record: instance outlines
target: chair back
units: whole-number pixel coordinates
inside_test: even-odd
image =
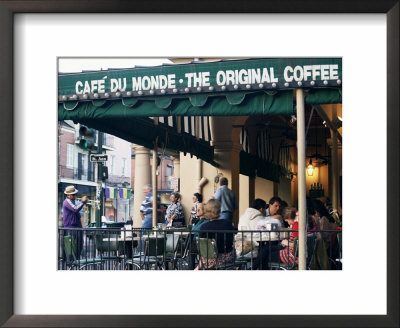
[[[161,237],[156,237],[158,238],[149,238],[146,240],[145,255],[146,256],[160,256],[164,254],[165,248],[165,239]]]
[[[169,234],[167,234],[166,238],[166,242],[165,249],[166,255],[174,255],[177,250],[181,237],[180,235],[176,235],[173,233]]]
[[[317,241],[316,235],[315,234],[307,236],[307,264],[309,265],[312,263],[315,252]]]
[[[106,252],[114,252],[118,251],[118,241],[116,240],[109,240],[112,238],[117,238],[115,237],[106,237],[101,233],[96,233],[95,238],[95,240],[96,250],[101,253]]]
[[[200,256],[209,259],[216,259],[218,254],[217,253],[216,243],[215,239],[203,238],[199,238],[198,241],[198,247]]]
[[[341,259],[342,257],[342,231],[339,231],[337,234],[336,239],[337,237],[338,249],[338,258]]]
[[[64,236],[64,248],[67,258],[69,258],[72,256],[75,261],[76,259],[76,245],[74,241],[74,239],[72,235],[66,235],[68,236]]]

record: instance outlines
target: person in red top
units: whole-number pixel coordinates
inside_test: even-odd
[[[298,229],[299,231],[298,213],[294,207],[286,207],[283,212],[283,218],[289,225],[292,232],[290,232],[289,239],[285,239],[278,245],[269,245],[269,243],[260,246],[257,258],[255,262],[254,269],[268,269],[268,262],[278,262],[286,264],[292,264],[297,263],[297,259],[294,253],[294,242],[295,238],[299,236]],[[308,220],[307,235],[312,235],[317,229],[316,225],[315,220],[312,216],[308,216]]]

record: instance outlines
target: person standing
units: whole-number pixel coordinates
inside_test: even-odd
[[[141,204],[140,213],[142,220],[142,228],[152,228],[152,214],[153,208],[152,210],[153,198],[152,187],[150,184],[146,184],[143,188],[144,194],[145,194],[145,198]]]
[[[191,220],[190,224],[195,225],[199,220],[200,219],[197,214],[198,205],[202,203],[203,199],[202,195],[199,193],[194,193],[193,198],[193,206],[191,210]]]
[[[221,208],[220,219],[227,219],[231,221],[232,221],[233,217],[233,212],[238,206],[237,200],[233,191],[228,188],[228,179],[224,177],[223,176],[220,180],[220,186],[216,191],[213,197],[214,198],[220,201],[221,205]]]
[[[82,228],[80,211],[82,210],[83,206],[87,203],[88,199],[86,195],[82,197],[81,202],[76,203],[76,198],[78,190],[72,185],[66,187],[64,194],[67,196],[63,203],[63,226],[66,228]],[[73,237],[77,252],[76,256],[79,259],[83,246],[83,230],[66,230],[66,235],[70,235]]]
[[[184,225],[185,223],[183,211],[183,208],[180,202],[180,194],[176,192],[172,192],[170,198],[171,203],[168,207],[166,211],[165,222],[168,226],[177,227],[185,226]]]

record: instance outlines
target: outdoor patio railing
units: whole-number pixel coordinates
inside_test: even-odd
[[[224,270],[253,270],[256,266],[258,251],[265,246],[271,253],[271,249],[282,248],[281,241],[288,238],[290,231],[280,231],[276,230],[266,231],[254,230],[250,231],[227,230],[223,231],[209,230],[205,231],[186,228],[157,229],[93,228],[64,228],[60,227],[58,231],[58,270],[188,270],[201,269]],[[341,230],[308,231],[307,246],[307,269],[314,270],[342,270],[342,249],[341,245],[342,235]],[[297,269],[296,263],[289,265],[268,262],[268,265],[258,265],[258,269],[272,270],[277,269]],[[293,251],[296,253],[297,245]]]

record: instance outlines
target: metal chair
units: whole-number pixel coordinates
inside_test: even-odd
[[[180,253],[178,248],[176,263],[175,262],[175,268],[178,270],[193,270],[195,266],[196,260],[198,253],[198,248],[195,239],[194,235],[191,233],[186,236],[187,237],[182,236],[181,244],[182,248]]]
[[[306,269],[310,271],[310,266],[313,260],[315,252],[317,239],[315,234],[306,237],[307,249],[307,254]],[[269,263],[269,266],[271,270],[290,270],[297,269],[298,265],[295,260],[292,264],[287,264],[275,262]],[[296,237],[293,242],[294,242],[294,248],[293,252],[296,259],[297,259],[298,255],[298,237]]]
[[[124,259],[124,256],[119,255],[119,248],[120,248],[118,239],[116,237],[112,237],[107,238],[101,233],[97,233],[95,236],[95,247],[99,255],[98,257],[108,262],[113,264],[112,268],[115,270],[118,266],[121,266]]]
[[[233,261],[229,263],[218,263],[218,251],[216,241],[215,239],[205,238],[198,238],[198,249],[200,258],[202,257],[206,259],[207,263],[210,259],[212,263],[215,260],[216,263],[214,268],[211,269],[215,270],[223,270],[234,269],[235,265],[234,261]]]
[[[125,261],[125,269],[129,266],[134,270],[140,270],[144,269],[148,270],[153,267],[156,269],[165,269],[165,237],[159,237],[155,238],[151,238],[151,237],[144,239],[144,254]]]
[[[165,254],[165,268],[168,269],[170,264],[173,270],[176,268],[177,257],[179,245],[181,244],[182,239],[180,234],[176,235],[173,233],[167,233],[166,237]]]
[[[77,259],[76,252],[77,254],[76,245],[73,236],[69,235],[66,236],[64,236],[64,248],[67,259],[73,258],[73,261],[67,261],[67,266],[68,270],[76,269],[81,270],[87,267],[92,266],[96,268],[100,265],[101,269],[105,261],[103,259],[99,258],[89,258]]]

